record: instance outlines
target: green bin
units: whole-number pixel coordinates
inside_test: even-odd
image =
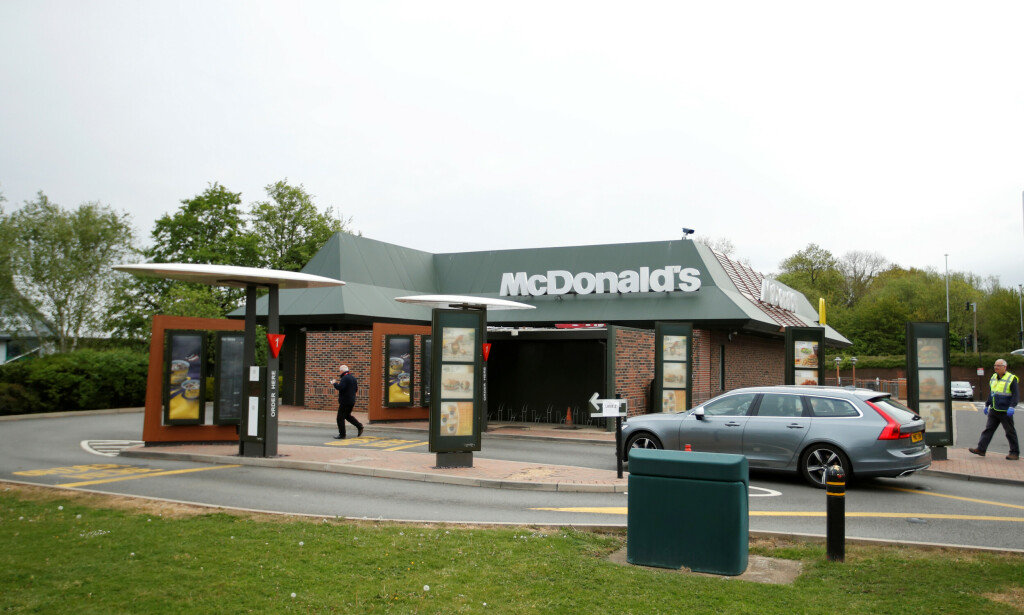
[[[749,475],[747,458],[740,455],[642,449],[633,449],[629,454],[627,533],[627,561],[632,564],[677,569],[684,567],[694,571],[726,575],[740,575],[746,570],[748,562],[748,497]]]

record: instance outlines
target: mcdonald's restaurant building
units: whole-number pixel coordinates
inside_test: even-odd
[[[280,291],[280,320],[285,339],[281,357],[283,403],[325,410],[337,408],[337,394],[329,382],[341,364],[348,365],[360,383],[356,409],[367,411],[371,422],[426,418],[429,407],[431,308],[394,301],[396,297],[443,294],[505,299],[527,304],[536,309],[488,311],[486,341],[490,345],[486,373],[486,410],[491,421],[564,422],[568,412],[575,423],[590,423],[588,401],[593,396],[627,399],[630,415],[692,406],[737,387],[784,383],[786,327],[819,327],[817,310],[801,294],[699,243],[686,240],[623,244],[434,254],[339,232],[311,260],[302,271],[345,281],[342,287]],[[669,341],[686,346],[685,361],[657,371],[656,363],[667,356]],[[825,325],[825,346],[846,347],[851,342]],[[259,299],[258,313],[266,317],[266,297]],[[683,334],[663,337],[658,331]]]

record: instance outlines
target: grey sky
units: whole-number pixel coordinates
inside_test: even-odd
[[[877,251],[898,264],[943,271],[946,252],[951,270],[999,276],[1004,287],[1024,283],[1024,78],[1024,2],[1000,2],[438,2],[69,1],[3,0],[0,4],[0,185],[10,211],[40,190],[68,208],[93,199],[131,213],[143,239],[157,218],[217,181],[251,202],[267,198],[262,187],[283,178],[306,187],[320,207],[333,206],[368,237],[435,252],[677,239],[684,225],[709,238],[728,237],[757,270],[772,273],[783,259],[813,240],[839,256],[849,250]]]

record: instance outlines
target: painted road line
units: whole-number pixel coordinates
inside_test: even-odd
[[[121,440],[83,440],[80,444],[83,449],[88,452],[94,454],[111,457],[117,457],[121,450],[143,444],[143,441]]]
[[[396,451],[405,449],[412,448],[419,446],[427,445],[429,443],[426,441],[419,441],[410,444],[400,445],[402,446],[390,447],[383,450],[390,451]]]
[[[929,496],[946,498],[963,501],[994,506],[1011,508],[1024,510],[1024,506],[971,498],[938,493],[929,492],[906,488],[886,486],[884,488],[890,490]]]
[[[854,512],[846,512],[845,516],[849,518],[903,518],[949,520],[962,520],[1024,523],[1024,518],[969,515],[958,515],[911,513]],[[533,508],[529,510],[562,512],[625,515],[628,511],[627,507],[570,507],[568,508]],[[749,511],[749,517],[778,517],[825,518],[828,513],[815,511]]]
[[[162,471],[158,470],[150,472],[112,478],[61,484],[56,485],[59,487],[78,487],[145,478],[174,475],[220,469],[224,469],[242,467],[239,465],[218,465],[199,468],[195,468],[167,471]]]

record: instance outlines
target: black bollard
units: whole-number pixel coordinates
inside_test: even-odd
[[[827,556],[830,561],[844,562],[845,558],[845,471],[838,465],[832,465],[826,472],[827,516]]]

